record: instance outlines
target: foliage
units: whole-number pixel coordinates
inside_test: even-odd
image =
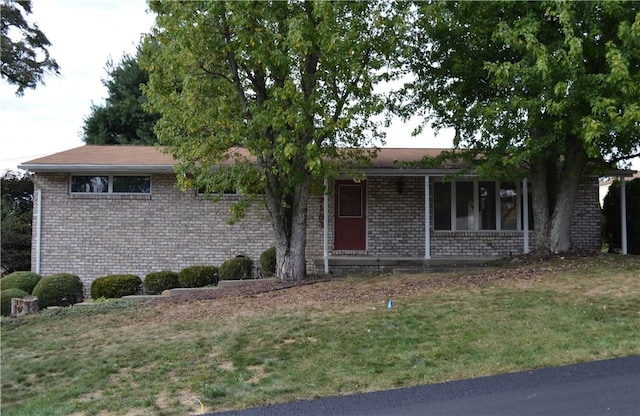
[[[235,280],[250,279],[252,276],[253,262],[250,258],[244,257],[236,257],[225,261],[219,268],[220,280]]]
[[[159,294],[166,290],[180,287],[180,285],[177,272],[166,270],[167,271],[152,272],[146,275],[144,281],[144,292],[152,295]]]
[[[5,290],[11,288],[17,288],[22,290],[30,294],[34,288],[41,278],[41,276],[35,272],[25,271],[18,271],[7,275],[0,280],[0,290]]]
[[[15,171],[6,170],[0,179],[1,210],[1,264],[3,272],[11,272],[19,270],[27,270],[31,268],[31,224],[33,205],[33,184],[27,176]]]
[[[0,307],[1,315],[5,316],[9,316],[11,313],[11,299],[16,298],[20,299],[25,297],[30,294],[20,288],[14,287],[16,288],[9,288],[0,290],[0,299],[1,305]]]
[[[219,273],[218,267],[206,265],[199,265],[197,266],[191,266],[181,270],[178,275],[178,280],[180,287],[186,288],[210,286],[218,285]]]
[[[31,0],[1,0],[0,5],[1,35],[0,52],[0,74],[11,84],[17,86],[16,95],[23,95],[26,88],[35,89],[38,84],[43,84],[44,73],[51,73],[59,75],[59,67],[56,61],[50,57],[48,48],[52,45],[45,35],[36,24],[30,24],[26,18],[32,11]]]
[[[92,105],[91,114],[84,119],[83,134],[83,140],[88,144],[132,144],[151,145],[156,143],[157,139],[153,129],[160,115],[146,112],[143,107],[146,103],[146,99],[140,87],[148,82],[148,72],[140,67],[138,61],[138,56],[124,55],[120,62],[116,65],[110,59],[107,63],[108,80],[103,78],[102,82],[109,92],[104,105]]]
[[[276,270],[276,248],[272,246],[264,251],[260,256],[259,260],[261,272],[262,276],[266,277],[270,277],[274,275]]]
[[[609,246],[609,251],[612,252],[621,248],[621,218],[620,181],[614,181],[609,188],[603,204],[604,230],[604,240]],[[625,183],[626,190],[627,236],[627,249],[629,254],[640,254],[640,177]]]
[[[274,228],[280,279],[293,280],[305,277],[306,211],[312,179],[335,175],[338,166],[347,170],[354,162],[365,163],[373,153],[362,148],[382,140],[382,117],[377,117],[384,109],[383,95],[375,87],[382,81],[393,77],[388,57],[397,51],[396,43],[402,24],[393,2],[307,2],[287,1],[243,2],[191,2],[153,1],[149,7],[157,13],[156,30],[144,41],[142,65],[149,71],[149,82],[145,89],[151,109],[162,114],[156,129],[160,143],[178,160],[178,179],[182,188],[203,188],[209,193],[220,193],[231,186],[240,190],[243,196],[233,209],[233,219],[238,220],[254,200],[264,199]]]
[[[58,273],[43,277],[34,288],[32,294],[38,298],[39,308],[44,308],[52,306],[68,306],[83,301],[83,286],[79,277],[75,275],[66,273]]]
[[[480,175],[516,179],[528,176],[533,183],[536,246],[556,252],[570,249],[570,219],[580,179],[585,173],[598,173],[640,153],[640,54],[640,2],[560,2],[531,2],[426,2],[417,4],[418,14],[414,29],[408,32],[409,47],[405,62],[415,76],[415,80],[408,84],[409,104],[404,108],[406,116],[423,113],[437,128],[452,127],[456,129],[455,147],[470,150],[463,154],[468,161],[477,161]]]
[[[142,286],[142,281],[139,276],[128,274],[114,274],[96,278],[92,283],[90,289],[92,299],[105,298],[109,299],[114,298],[120,298],[125,296],[138,294]]]

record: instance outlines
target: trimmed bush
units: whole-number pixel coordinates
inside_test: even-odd
[[[142,282],[139,276],[127,274],[116,274],[114,275],[109,275],[97,278],[92,282],[90,290],[91,296],[93,299],[104,298],[120,298],[124,296],[138,294],[142,286]]]
[[[43,277],[34,288],[32,294],[38,298],[39,308],[45,308],[51,306],[68,306],[83,301],[83,286],[79,277],[73,274],[59,273]]]
[[[144,287],[145,293],[154,295],[157,294],[161,294],[165,290],[176,288],[180,286],[178,279],[178,272],[168,271],[151,272],[145,276],[144,283]]]
[[[27,271],[20,271],[9,274],[0,280],[0,290],[4,290],[12,288],[20,289],[30,294],[34,288],[41,278],[42,277],[38,273]]]
[[[180,287],[187,288],[201,287],[213,285],[218,285],[218,267],[212,266],[201,265],[199,266],[190,266],[180,271],[178,275],[178,280]]]
[[[220,267],[219,271],[221,280],[235,280],[250,279],[252,275],[253,262],[251,259],[244,257],[237,257],[228,260],[223,263]]]
[[[4,316],[9,316],[11,312],[11,298],[18,298],[20,299],[30,295],[27,292],[18,288],[9,288],[0,291],[1,314]]]
[[[276,270],[276,247],[270,247],[262,253],[259,260],[261,271],[263,277],[270,277],[274,275]]]

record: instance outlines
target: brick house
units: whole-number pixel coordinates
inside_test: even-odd
[[[67,272],[79,275],[86,287],[97,277],[113,273],[132,273],[143,277],[149,272],[169,269],[177,271],[184,267],[199,264],[218,264],[239,254],[257,260],[262,252],[273,244],[272,228],[266,212],[258,206],[235,225],[228,225],[229,208],[240,196],[227,193],[216,203],[195,191],[181,191],[176,188],[172,157],[150,146],[103,146],[88,145],[26,162],[18,167],[29,172],[36,186],[33,227],[32,270],[44,274]],[[531,183],[484,181],[473,175],[452,177],[462,166],[451,164],[434,169],[399,168],[396,162],[420,160],[423,156],[439,154],[439,149],[386,149],[381,149],[361,182],[339,179],[328,185],[329,192],[313,195],[308,206],[307,266],[310,273],[335,272],[356,268],[383,269],[408,266],[426,267],[432,264],[483,260],[528,252],[532,237]],[[597,177],[581,184],[572,222],[572,241],[577,248],[600,249],[600,214]]]

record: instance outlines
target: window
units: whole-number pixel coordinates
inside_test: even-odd
[[[518,195],[517,189],[515,183],[500,183],[500,201],[501,223],[501,230],[518,230],[518,203],[517,205]]]
[[[104,193],[108,192],[108,176],[71,176],[71,193]]]
[[[479,182],[479,230],[496,230],[496,182]]]
[[[434,230],[451,230],[451,183],[435,182],[434,185]]]
[[[234,188],[230,188],[226,189],[221,193],[208,193],[204,187],[202,187],[197,190],[197,194],[202,196],[203,195],[237,195],[240,193]]]
[[[473,181],[440,182],[434,181],[433,188],[434,195],[433,210],[433,230],[471,231],[476,230],[522,230],[522,195],[519,184],[511,182]],[[529,228],[533,230],[533,214],[531,193],[529,188]]]
[[[113,193],[150,193],[150,176],[113,176]]]
[[[99,175],[91,176],[71,175],[70,193],[108,193],[131,194],[151,194],[151,176],[105,176]]]
[[[362,185],[351,185],[339,184],[338,214],[340,218],[363,218],[363,189]]]
[[[474,186],[473,182],[455,182],[456,190],[456,230],[474,230]]]

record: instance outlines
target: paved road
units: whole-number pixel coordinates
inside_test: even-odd
[[[558,415],[568,416],[575,415],[640,415],[640,355],[630,357],[524,372],[379,392],[360,394],[284,404],[231,412],[215,413],[215,415],[236,416],[339,416],[407,416],[440,415],[445,416]]]

